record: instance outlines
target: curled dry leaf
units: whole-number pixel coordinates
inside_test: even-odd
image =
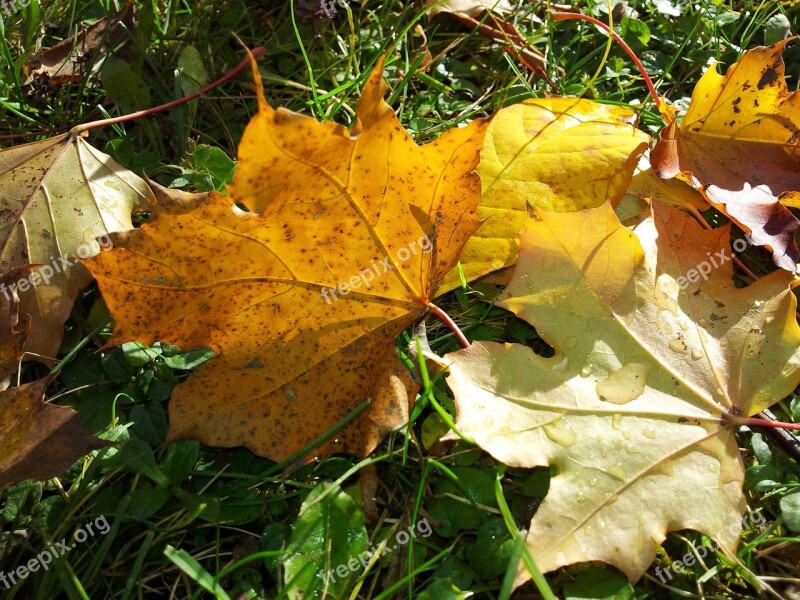
[[[70,408],[44,403],[44,392],[55,376],[51,376],[44,379],[0,392],[0,434],[7,449],[0,458],[0,490],[25,479],[34,479],[43,481],[62,474],[80,457],[94,450],[107,447],[109,443],[93,436],[85,430],[76,411]]]
[[[782,203],[797,205],[800,194],[800,166],[798,148],[800,137],[800,94],[787,89],[782,51],[788,40],[771,46],[750,50],[722,76],[713,66],[704,74],[694,91],[688,111],[680,125],[674,119],[661,132],[661,139],[651,153],[652,166],[662,178],[680,177],[702,192],[710,202],[745,230],[754,244],[771,249],[775,264],[786,270],[796,271],[800,256],[794,237],[799,221]]]
[[[558,472],[532,521],[526,543],[543,572],[578,562],[598,560],[617,566],[633,581],[640,579],[668,531],[690,528],[709,534],[729,556],[735,553],[745,502],[742,492],[743,466],[728,414],[750,415],[788,395],[800,381],[800,331],[795,316],[796,305],[790,273],[778,271],[741,290],[733,286],[728,229],[706,231],[684,213],[653,202],[652,215],[631,231],[620,224],[609,204],[579,213],[541,213],[522,235],[520,259],[500,303],[527,321],[558,351],[554,358],[542,359],[525,346],[479,343],[442,359],[451,366],[448,381],[455,395],[458,428],[499,460],[516,467],[557,466]],[[703,264],[704,278],[691,274]],[[527,579],[526,572],[520,572],[518,584]]]
[[[191,437],[213,446],[245,446],[262,456],[281,461],[307,447],[369,397],[370,407],[306,458],[340,452],[367,454],[387,432],[405,423],[416,388],[393,348],[396,335],[424,313],[442,277],[453,268],[466,239],[480,225],[475,212],[480,194],[475,168],[487,124],[479,122],[449,132],[428,145],[417,147],[384,99],[381,62],[369,78],[358,107],[358,124],[351,130],[267,105],[258,82],[259,111],[249,124],[239,148],[239,162],[229,196],[215,194],[183,204],[162,203],[151,222],[129,235],[117,237],[114,249],[87,262],[117,322],[113,342],[162,340],[183,347],[210,346],[217,355],[175,390],[170,407],[170,439]],[[234,203],[241,203],[256,212],[243,212]]]
[[[22,352],[24,338],[31,326],[27,315],[19,315],[19,302],[15,293],[11,292],[7,297],[0,295],[0,437],[3,441],[4,449],[0,459],[0,492],[16,482],[28,479],[45,480],[59,475],[81,456],[93,450],[107,446],[107,442],[94,437],[83,429],[77,411],[43,402],[45,390],[55,376],[50,376],[36,382],[8,389],[8,379],[15,371]],[[11,277],[0,277],[0,284],[10,285]],[[11,272],[12,277],[18,276],[20,272]]]
[[[28,74],[26,84],[40,85],[44,83],[52,85],[62,85],[80,81],[98,60],[107,55],[109,51],[132,35],[133,25],[133,4],[128,0],[126,7],[122,11],[100,19],[73,37],[64,40],[51,48],[36,54],[26,62],[25,69]]]
[[[527,227],[529,209],[533,206],[546,210],[569,212],[600,206],[609,199],[615,205],[627,191],[639,158],[651,138],[633,126],[637,115],[630,109],[573,98],[530,99],[500,110],[493,119],[486,136],[477,171],[482,182],[482,197],[478,211],[479,218],[484,221],[480,229],[468,242],[460,259],[467,280],[471,281],[498,269],[512,265],[516,261],[519,245],[517,234]],[[459,277],[453,272],[442,287],[452,289],[458,285]]]
[[[450,0],[446,2],[439,0],[428,0],[425,7],[429,9],[429,16],[432,17],[440,13],[447,13],[457,22],[467,29],[476,31],[486,37],[500,43],[513,61],[522,65],[541,78],[550,79],[547,71],[545,55],[528,42],[527,38],[519,32],[515,25],[503,19],[498,15],[509,12],[513,9],[507,0]],[[532,20],[541,23],[541,19],[533,14]]]
[[[18,287],[22,311],[31,315],[32,327],[25,346],[26,358],[44,359],[56,357],[63,335],[63,326],[79,292],[92,278],[76,257],[89,258],[108,243],[107,233],[132,229],[131,214],[135,207],[143,208],[151,205],[152,193],[144,181],[86,142],[81,135],[68,134],[0,151],[0,276],[19,266],[34,265],[29,275],[11,280],[7,288],[0,288],[0,296],[7,296],[11,285]]]

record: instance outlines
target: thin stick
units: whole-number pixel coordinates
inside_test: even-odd
[[[470,345],[469,341],[458,326],[446,312],[432,303],[430,301],[427,305],[429,310],[438,317],[450,328],[464,348],[468,348]]]
[[[76,126],[70,131],[71,135],[76,136],[86,131],[100,127],[126,122],[147,116],[176,107],[191,101],[205,94],[230,80],[251,64],[252,61],[266,54],[266,49],[259,47],[247,52],[247,56],[234,68],[221,78],[200,90],[192,94],[159,106],[117,117],[87,123]]]
[[[530,58],[521,59],[522,64],[541,78],[546,79],[553,89],[558,89],[546,73],[545,58],[543,54],[531,45],[513,25],[501,20],[489,13],[489,17],[498,27],[492,27],[484,22],[475,19],[463,13],[452,13],[450,17],[468,27],[472,28],[484,36],[505,45],[506,52],[516,60],[526,53]],[[509,30],[503,29],[503,24],[507,26]]]

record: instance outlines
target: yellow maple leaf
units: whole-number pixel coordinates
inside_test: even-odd
[[[466,279],[470,281],[515,262],[519,246],[517,236],[527,226],[529,207],[568,212],[599,206],[608,200],[617,203],[627,190],[640,155],[647,147],[649,136],[633,127],[635,112],[628,108],[601,104],[588,100],[572,98],[532,99],[501,109],[493,119],[486,136],[477,171],[482,182],[482,197],[477,214],[484,224],[467,243],[460,258]],[[452,273],[442,286],[448,290],[458,285],[458,276]]]

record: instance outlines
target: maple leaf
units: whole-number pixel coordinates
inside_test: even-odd
[[[183,347],[211,346],[216,356],[175,389],[170,407],[170,439],[191,437],[213,446],[246,446],[259,455],[281,461],[305,448],[369,397],[372,404],[333,438],[313,451],[320,456],[335,452],[369,453],[387,432],[404,423],[416,388],[395,352],[393,338],[424,313],[442,277],[453,268],[465,240],[478,226],[479,181],[474,172],[486,125],[480,121],[452,130],[426,146],[417,147],[384,99],[381,62],[367,81],[358,108],[359,123],[351,130],[267,105],[257,76],[259,110],[248,126],[239,148],[239,160],[229,197],[214,193],[205,198],[157,207],[154,220],[128,235],[116,237],[114,249],[87,261],[117,322],[113,342],[162,340]],[[234,203],[242,203],[259,214],[243,212]]]
[[[532,99],[501,109],[493,119],[486,135],[478,169],[483,189],[478,215],[485,223],[467,243],[460,259],[466,279],[470,281],[515,263],[519,246],[517,234],[526,227],[530,205],[547,210],[568,212],[599,206],[608,200],[617,203],[628,188],[639,157],[646,148],[650,138],[632,125],[637,114],[630,109],[576,98],[553,98],[549,99]],[[459,277],[452,273],[442,287],[450,290],[458,285]]]
[[[651,155],[653,167],[664,178],[680,177],[702,192],[710,202],[745,230],[753,243],[771,249],[775,265],[796,272],[800,253],[793,237],[799,221],[781,202],[796,204],[800,195],[800,167],[797,150],[800,126],[800,94],[788,92],[784,76],[785,70],[781,55],[787,40],[769,47],[761,47],[748,51],[721,76],[713,65],[703,76],[694,91],[688,111],[680,124],[676,123],[674,111]]]
[[[35,265],[28,277],[14,280],[7,284],[18,287],[22,311],[31,315],[32,328],[26,342],[25,351],[45,360],[56,356],[63,336],[63,327],[78,293],[92,280],[87,270],[74,256],[87,258],[99,251],[107,233],[132,229],[131,214],[135,207],[149,206],[153,195],[145,182],[87,143],[82,136],[68,133],[52,138],[0,151],[0,276],[18,266]],[[0,295],[8,296],[7,288],[0,288]]]
[[[541,358],[525,346],[482,343],[444,357],[457,407],[457,427],[500,461],[515,467],[557,466],[558,472],[532,521],[526,543],[543,572],[578,562],[598,560],[617,566],[634,582],[644,573],[667,532],[688,527],[708,534],[732,557],[738,540],[745,501],[742,493],[743,465],[728,415],[751,415],[790,393],[800,380],[800,335],[790,273],[778,270],[744,289],[734,288],[730,259],[697,278],[690,272],[722,251],[730,258],[728,227],[707,231],[684,213],[653,202],[652,215],[631,231],[620,224],[609,204],[579,213],[541,213],[523,234],[520,259],[500,303],[533,325],[558,353],[550,359]],[[518,584],[528,577],[520,572]]]
[[[0,459],[0,492],[16,482],[31,478],[45,480],[59,475],[81,456],[93,450],[107,446],[107,442],[91,436],[82,426],[77,411],[43,402],[44,392],[56,375],[51,375],[36,382],[8,389],[8,377],[14,372],[21,357],[24,338],[30,328],[30,320],[27,315],[19,316],[19,299],[13,292],[6,298],[0,294],[0,437],[4,444],[4,450]],[[12,279],[20,274],[19,269],[0,279],[0,283],[9,284]]]

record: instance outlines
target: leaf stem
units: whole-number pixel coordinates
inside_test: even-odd
[[[800,431],[800,423],[790,423],[773,420],[768,418],[748,417],[743,417],[729,414],[727,417],[729,421],[737,425],[742,425],[753,426],[777,429],[786,429]]]
[[[800,463],[800,441],[791,434],[784,431],[786,429],[799,429],[793,426],[783,427],[781,423],[767,413],[767,410],[757,413],[756,419],[750,418],[756,421],[749,424],[766,428],[764,433],[774,442],[782,448],[786,454],[792,457],[796,462]],[[713,228],[696,208],[690,206],[689,211],[694,217],[705,229],[710,230]],[[749,277],[754,281],[759,279],[739,258],[734,256],[734,263]]]
[[[70,126],[64,126],[45,130],[35,131],[27,133],[7,134],[0,135],[0,140],[12,140],[38,136],[49,135],[70,129]]]
[[[471,344],[459,327],[447,313],[437,306],[428,301],[427,306],[430,312],[431,312],[441,319],[451,330],[464,348],[468,348]]]
[[[628,55],[635,64],[641,74],[656,105],[661,110],[662,102],[656,90],[652,80],[641,61],[635,53],[625,41],[605,23],[591,16],[579,13],[563,12],[554,11],[550,13],[551,18],[556,21],[573,20],[580,20],[589,22],[599,27],[608,33],[620,46]]]
[[[71,136],[77,136],[86,131],[104,126],[116,124],[133,120],[171,109],[191,101],[205,94],[232,79],[255,60],[267,53],[263,47],[258,47],[252,50],[248,50],[248,55],[235,67],[222,77],[195,93],[159,106],[116,117],[91,122],[75,126],[70,131]]]

